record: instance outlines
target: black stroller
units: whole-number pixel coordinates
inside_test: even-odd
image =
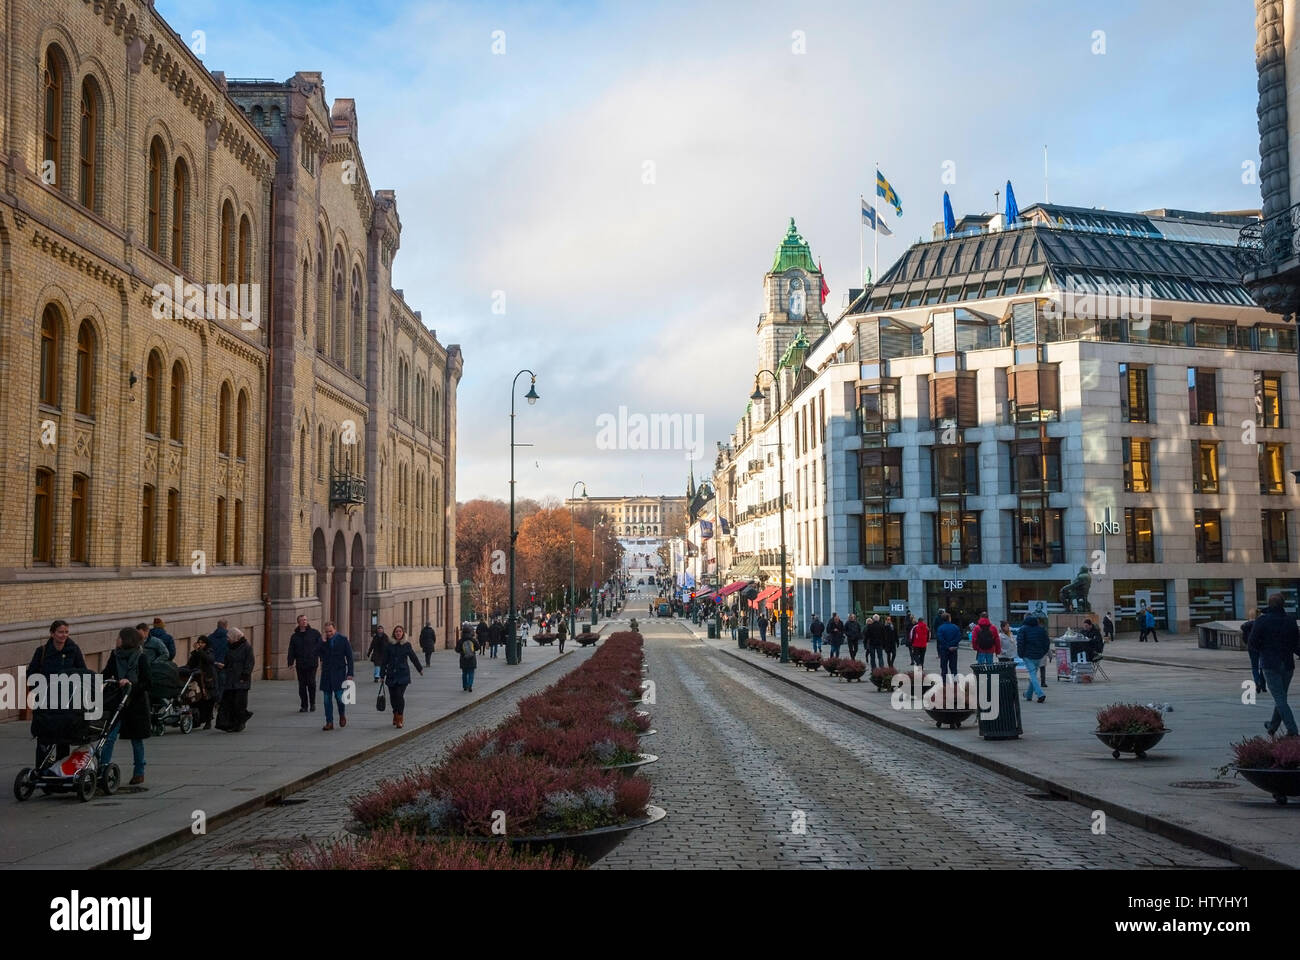
[[[101,716],[88,719],[82,710],[39,710],[35,719],[38,742],[51,744],[39,767],[21,769],[14,782],[14,795],[19,802],[29,799],[38,786],[45,795],[57,792],[75,792],[80,801],[85,802],[93,798],[98,784],[110,796],[120,785],[120,770],[115,762],[102,767],[100,758],[109,734],[119,722],[123,710],[131,698],[131,685],[105,684]],[[56,759],[58,742],[76,745],[67,757]]]

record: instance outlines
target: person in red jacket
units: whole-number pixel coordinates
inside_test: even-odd
[[[910,634],[911,648],[911,661],[913,665],[923,667],[929,636],[929,629],[923,617],[919,617]]]
[[[976,662],[983,664],[994,664],[996,655],[1002,652],[1001,638],[997,629],[993,626],[986,613],[982,613],[972,629],[972,647],[976,654]]]

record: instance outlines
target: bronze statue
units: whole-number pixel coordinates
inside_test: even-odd
[[[1070,612],[1092,612],[1087,600],[1091,584],[1091,578],[1087,566],[1081,566],[1074,580],[1061,589],[1059,595],[1062,602]]]

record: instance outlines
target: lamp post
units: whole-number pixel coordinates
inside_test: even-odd
[[[595,579],[596,573],[595,563],[596,549],[597,530],[605,525],[602,519],[593,525],[592,534],[592,551],[591,574],[593,578],[593,586],[591,594],[591,624],[594,628],[597,624],[597,593],[600,582]]]
[[[778,433],[777,456],[779,472],[779,511],[781,566],[779,593],[781,616],[780,662],[785,663],[789,661],[788,620],[788,613],[786,601],[786,578],[787,560],[785,530],[783,432],[781,417],[782,403],[779,377],[773,371],[765,369],[759,371],[755,377],[755,389],[750,399],[756,402],[765,399],[759,385],[759,379],[764,373],[772,377],[776,395],[776,414]]]
[[[510,518],[509,585],[509,604],[507,622],[506,651],[508,664],[514,665],[520,663],[516,615],[516,542],[518,534],[515,523],[515,476],[514,467],[515,435],[515,403],[517,392],[517,382],[520,376],[526,373],[530,376],[530,387],[525,398],[531,406],[540,398],[535,389],[536,376],[531,370],[523,369],[516,374],[512,382],[510,424]]]
[[[576,490],[578,486],[583,487],[583,499],[589,499],[585,482],[576,481],[571,491],[570,505],[571,519],[571,580],[569,598],[569,632],[571,639],[576,633],[576,587],[575,546],[574,532],[576,527],[573,502],[576,498]]]

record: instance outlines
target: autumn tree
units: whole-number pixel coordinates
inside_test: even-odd
[[[468,572],[473,571],[481,559],[483,549],[509,551],[509,512],[507,503],[497,500],[476,499],[457,506],[457,568]]]

